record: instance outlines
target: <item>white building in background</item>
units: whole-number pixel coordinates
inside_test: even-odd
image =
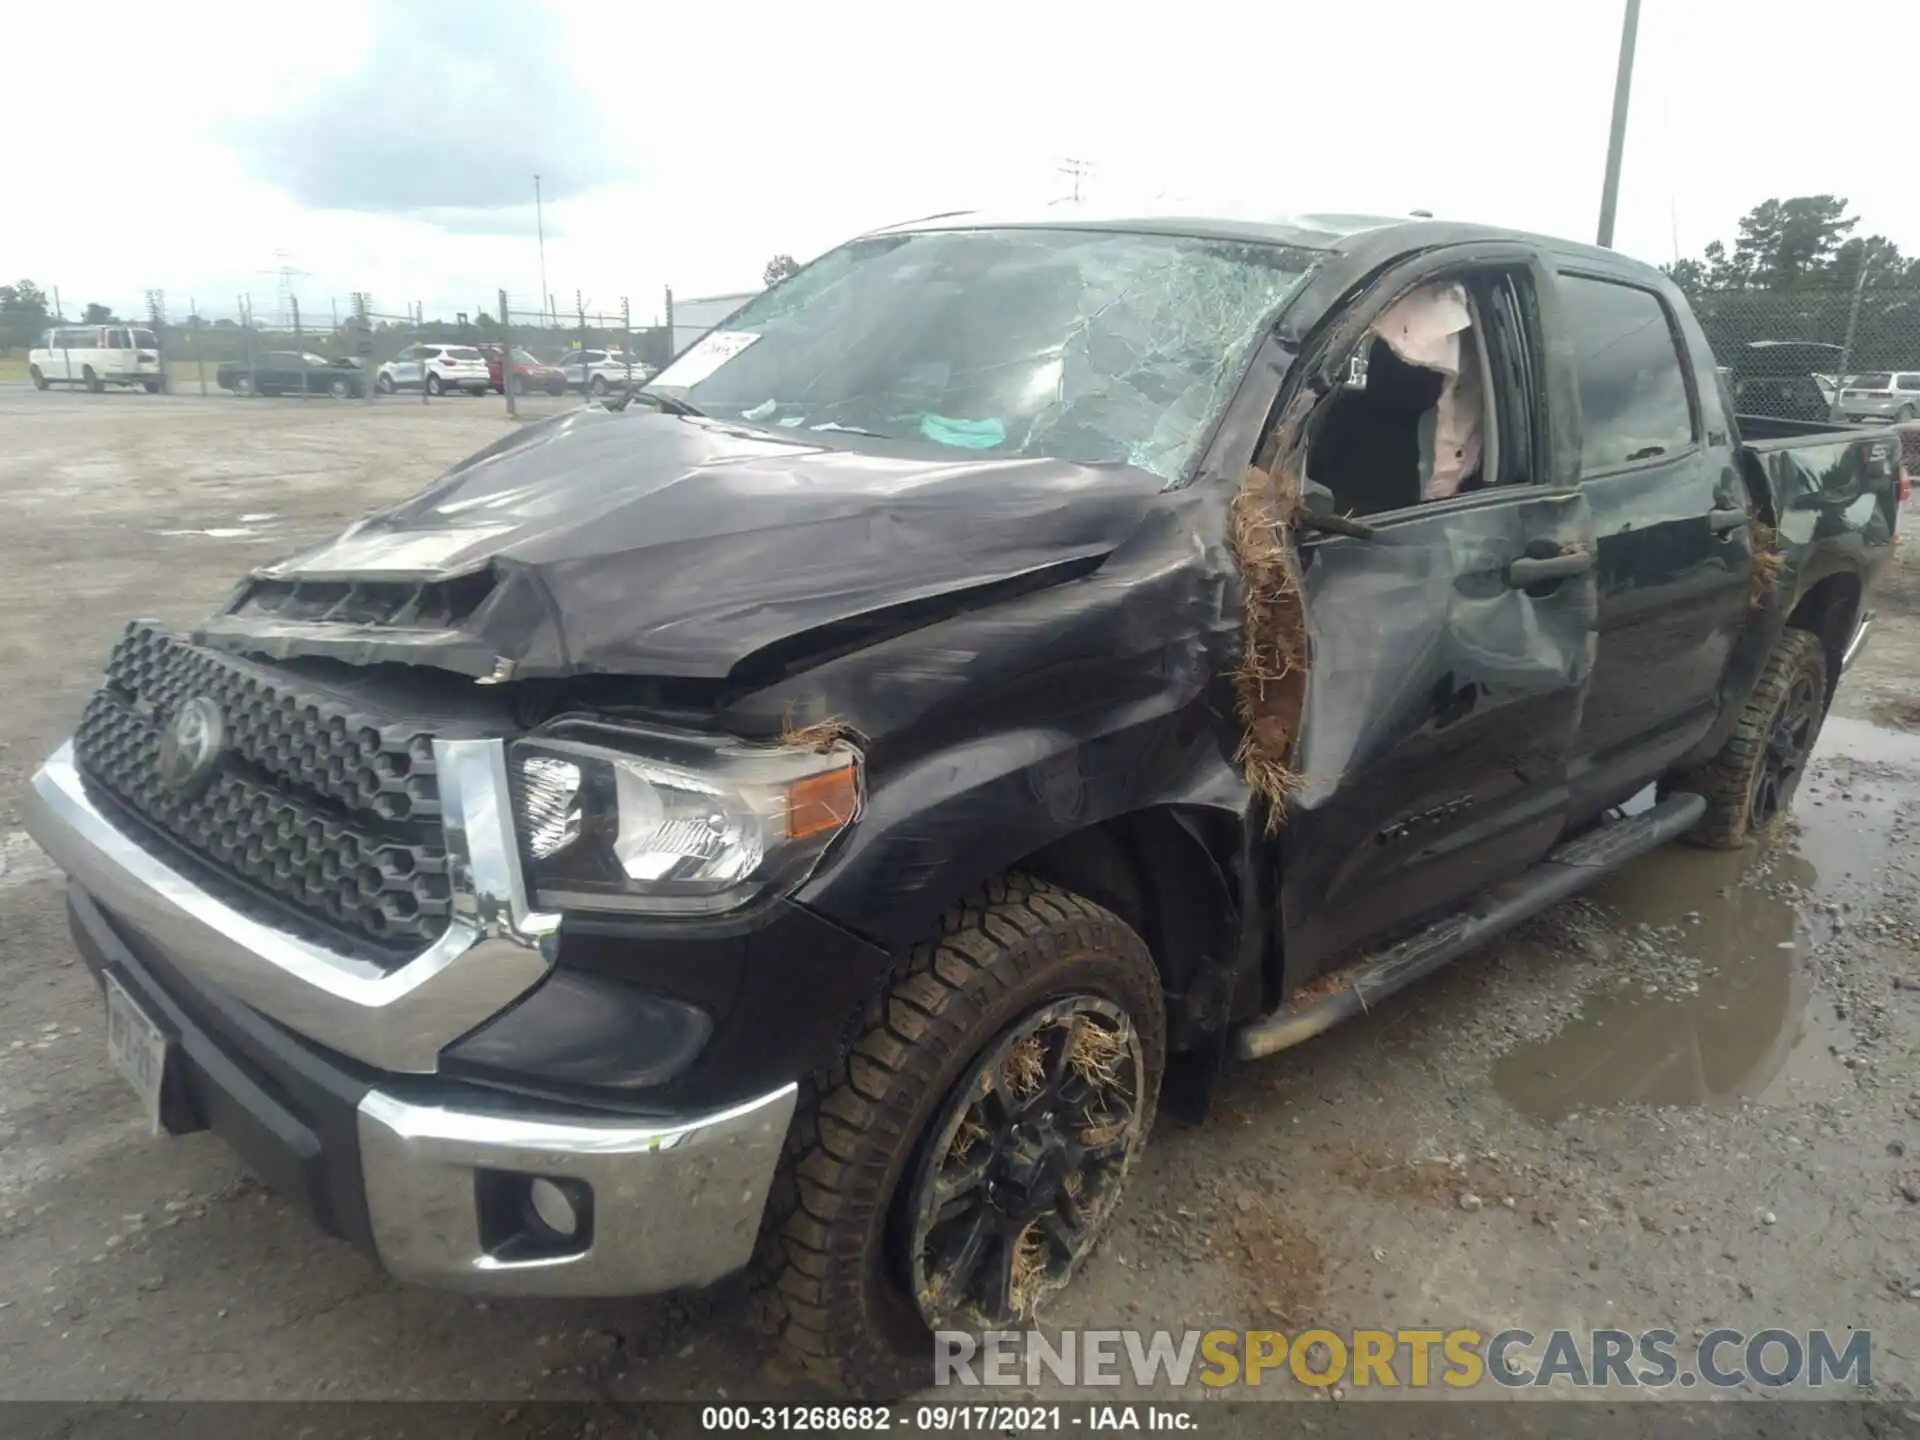
[[[759,292],[750,291],[727,294],[683,299],[676,296],[673,301],[672,324],[672,353],[676,356]]]

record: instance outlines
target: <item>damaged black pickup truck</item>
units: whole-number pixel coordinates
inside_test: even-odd
[[[131,626],[72,737],[32,780],[29,829],[68,874],[74,936],[106,990],[111,1052],[162,1131],[217,1130],[277,1187],[403,1280],[515,1295],[652,1294],[763,1264],[789,1348],[831,1385],[886,1393],[930,1370],[930,1328],[1014,1324],[1068,1277],[1108,1219],[1159,1106],[1197,1118],[1221,1069],[1303,1040],[1667,840],[1738,847],[1783,816],[1842,672],[1863,643],[1906,486],[1893,433],[1737,420],[1685,299],[1655,270],[1590,247],[1437,222],[1075,218],[1034,223],[949,216],[858,238],[754,299],[630,399],[526,426],[316,550],[256,572],[191,637]]]

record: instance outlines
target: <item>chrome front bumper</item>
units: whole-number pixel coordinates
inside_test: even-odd
[[[72,879],[69,898],[83,952],[97,969],[127,974],[178,1047],[195,1114],[242,1118],[221,1132],[240,1146],[275,1146],[265,1157],[342,1176],[356,1171],[365,1201],[365,1235],[384,1267],[400,1280],[451,1289],[547,1296],[632,1296],[713,1282],[749,1261],[798,1093],[793,1083],[718,1113],[646,1119],[569,1110],[410,1075],[434,1071],[443,1047],[496,1015],[539,982],[551,966],[558,919],[527,907],[507,810],[503,751],[497,742],[436,742],[457,918],[433,947],[390,971],[277,931],[234,909],[122,832],[86,792],[68,744],[35,773],[27,795],[27,830]],[[357,1108],[325,1126],[275,1081],[277,1061],[262,1052],[257,1019],[214,1033],[203,1020],[221,1005],[186,1010],[167,987],[180,984],[260,1013],[320,1045],[388,1072],[371,1090],[341,1070],[332,1090],[359,1094]],[[487,1185],[537,1178],[577,1183],[590,1198],[578,1244],[549,1243],[536,1254],[502,1236],[482,1196]],[[178,973],[167,982],[134,949],[136,936]],[[302,1073],[335,1067],[306,1049]],[[270,1083],[248,1079],[236,1055]]]
[[[375,1089],[358,1106],[360,1158],[373,1237],[383,1265],[395,1278],[440,1288],[522,1295],[627,1297],[710,1283],[743,1267],[751,1257],[769,1190],[796,1102],[797,1086],[790,1085],[737,1107],[697,1119],[643,1123],[485,1114],[414,1104]],[[501,1172],[583,1182],[591,1191],[591,1240],[577,1252],[513,1260],[489,1245],[480,1220],[478,1177]]]

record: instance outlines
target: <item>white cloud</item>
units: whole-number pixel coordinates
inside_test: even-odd
[[[993,0],[792,4],[726,0],[676,6],[557,0],[544,16],[524,0],[463,0],[456,39],[415,83],[378,44],[370,5],[350,3],[291,27],[284,12],[209,0],[190,12],[117,8],[109,25],[87,10],[41,6],[8,21],[23,53],[85,59],[28,73],[14,115],[62,115],[61,135],[11,152],[40,221],[10,227],[0,269],[60,286],[70,308],[89,298],[131,308],[149,284],[179,295],[271,294],[277,250],[291,256],[310,309],[365,288],[384,306],[469,310],[504,286],[531,309],[541,285],[531,203],[533,170],[543,172],[548,288],[649,318],[666,283],[683,295],[750,287],[773,252],[809,256],[870,225],[970,205],[1033,202],[1060,192],[1063,156],[1095,164],[1082,187],[1093,200],[1166,192],[1237,208],[1435,213],[1587,238],[1596,222],[1620,15],[1617,3],[1546,5],[1534,0],[1181,1],[1123,6]],[[1734,0],[1667,0],[1644,8],[1617,236],[1621,249],[1657,261],[1731,235],[1740,213],[1767,196],[1829,191],[1848,197],[1862,227],[1920,251],[1920,195],[1862,134],[1899,135],[1906,107],[1896,86],[1862,83],[1872,66],[1848,27],[1794,23],[1791,40]],[[408,83],[428,97],[520,84],[527,98],[493,143],[414,144],[421,108]],[[328,136],[287,128],[289,114],[365,141],[359,122],[390,117],[406,142],[357,149],[363,174],[325,174],[287,157],[325,155]],[[125,105],[74,102],[75,72],[128,86]],[[318,211],[293,196],[409,212],[400,216]],[[437,100],[434,105],[499,126],[499,105]],[[279,155],[285,190],[247,169],[246,156]],[[578,102],[531,101],[571,80]]]

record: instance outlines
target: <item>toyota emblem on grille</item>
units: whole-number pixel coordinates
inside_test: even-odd
[[[179,708],[162,734],[158,764],[159,779],[168,790],[178,794],[191,794],[203,789],[212,778],[224,747],[225,729],[221,708],[213,699],[203,696],[190,699]]]

